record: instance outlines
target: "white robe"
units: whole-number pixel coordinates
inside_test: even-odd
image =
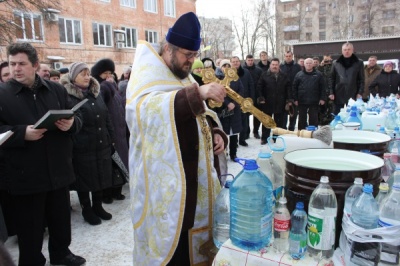
[[[174,76],[163,60],[149,43],[140,41],[137,48],[127,92],[126,118],[130,132],[129,166],[132,218],[134,229],[134,242],[133,265],[164,265],[169,262],[178,244],[184,213],[186,193],[186,180],[182,161],[174,116],[174,99],[178,90],[192,84],[194,80],[188,78],[181,80]],[[200,131],[204,116],[197,116],[199,140],[199,153],[197,202],[194,227],[190,231],[189,239],[191,265],[205,265],[208,258],[199,254],[199,246],[211,238],[212,214],[214,200],[220,189],[217,174],[213,166],[213,151],[206,148],[213,144],[206,141],[212,136],[207,136]],[[214,112],[207,110],[206,114],[219,121]]]

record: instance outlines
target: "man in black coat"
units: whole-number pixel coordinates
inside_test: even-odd
[[[284,62],[280,65],[280,70],[281,72],[286,74],[290,82],[290,86],[292,87],[294,79],[294,78],[298,72],[302,70],[300,65],[296,63],[293,59],[293,54],[291,51],[287,51],[285,54]],[[292,131],[295,129],[298,112],[297,108],[295,105],[293,109],[293,114],[290,114],[289,123],[288,129]],[[287,120],[289,114],[287,111],[286,115],[287,114],[284,118],[285,119],[284,124],[284,128],[286,128]]]
[[[9,191],[15,211],[15,222],[19,248],[19,265],[45,265],[46,260],[42,253],[43,233],[46,218],[49,234],[49,251],[51,264],[58,265],[81,265],[85,263],[85,259],[75,255],[68,249],[71,242],[71,225],[69,193],[68,187],[74,180],[74,173],[72,165],[72,142],[71,135],[79,131],[82,123],[79,113],[69,119],[61,119],[55,122],[57,129],[53,130],[41,129],[36,129],[32,126],[49,110],[60,109],[69,109],[73,107],[68,98],[67,92],[60,84],[42,79],[35,73],[39,65],[37,51],[28,43],[15,43],[7,47],[7,54],[10,68],[13,78],[6,83],[0,84],[0,134],[10,130],[15,133],[2,146],[4,157],[4,168],[0,178],[0,187]]]
[[[278,58],[272,58],[269,70],[263,73],[260,78],[257,85],[257,94],[260,97],[256,100],[264,113],[274,117],[277,127],[283,128],[285,125],[285,121],[284,116],[288,114],[285,113],[285,106],[287,102],[291,100],[291,89],[290,82],[286,75],[280,71]],[[271,130],[263,126],[262,129],[261,144],[263,145],[267,143],[267,138],[270,136]]]
[[[305,129],[307,125],[307,113],[309,118],[309,125],[313,125],[317,127],[319,123],[318,122],[319,105],[325,105],[326,96],[325,81],[322,73],[317,70],[313,67],[313,59],[308,57],[305,61],[305,69],[297,73],[293,83],[292,92],[294,103],[298,107],[299,115],[298,126],[298,130]]]
[[[329,86],[330,92],[329,99],[334,100],[335,104],[335,108],[334,113],[338,114],[345,103],[347,103],[350,98],[356,99],[361,98],[364,90],[365,78],[363,61],[353,54],[354,49],[352,44],[347,42],[342,45],[342,55],[338,59],[333,62],[330,78],[330,82]]]
[[[247,69],[250,73],[254,84],[253,89],[256,90],[256,86],[260,77],[263,72],[263,70],[255,65],[253,55],[247,55],[246,58],[243,68]],[[260,139],[260,137],[258,131],[259,128],[261,123],[260,122],[257,118],[253,116],[253,132],[254,136],[256,139]],[[254,91],[253,96],[254,94],[253,101],[255,107],[260,108],[257,104],[257,98],[256,91]],[[248,128],[248,135],[250,132],[250,128]]]

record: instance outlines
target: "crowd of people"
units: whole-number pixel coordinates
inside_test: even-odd
[[[50,69],[48,65],[39,63],[36,49],[30,43],[14,43],[7,47],[8,60],[0,65],[1,82],[0,87],[0,132],[12,131],[13,135],[2,145],[0,152],[0,206],[2,211],[0,217],[4,224],[0,222],[1,241],[5,241],[8,236],[16,235],[18,239],[19,255],[19,265],[45,265],[46,259],[41,253],[44,230],[48,230],[50,263],[54,265],[84,265],[85,259],[72,253],[69,249],[71,238],[70,191],[76,191],[82,210],[83,220],[91,225],[97,225],[112,218],[112,214],[103,209],[103,203],[110,204],[115,200],[124,200],[125,196],[121,193],[122,187],[128,181],[128,138],[129,134],[125,118],[125,95],[131,67],[126,67],[120,80],[115,74],[115,63],[107,58],[97,61],[91,68],[84,62],[75,62],[62,72]],[[84,99],[88,99],[71,118],[58,120],[55,124],[56,130],[37,128],[33,126],[48,110],[58,110],[69,109]]]
[[[35,48],[28,43],[15,43],[7,47],[7,62],[0,63],[0,134],[10,130],[14,133],[2,146],[0,152],[0,203],[9,235],[17,234],[19,250],[19,265],[45,265],[46,259],[42,253],[43,233],[48,227],[50,263],[54,265],[84,265],[85,259],[72,253],[68,248],[71,242],[70,191],[76,191],[82,208],[83,220],[93,226],[113,218],[102,204],[110,204],[115,200],[123,200],[122,187],[129,178],[131,186],[132,221],[134,225],[134,243],[133,261],[135,265],[188,265],[201,262],[204,258],[199,252],[199,245],[210,238],[213,202],[220,188],[220,176],[226,173],[226,148],[232,161],[236,159],[239,146],[248,146],[247,140],[251,134],[264,146],[272,132],[253,117],[253,132],[250,132],[249,114],[241,111],[240,105],[227,96],[224,86],[216,82],[205,84],[202,79],[202,68],[212,69],[218,79],[224,80],[228,68],[236,69],[239,79],[230,83],[230,88],[243,97],[251,99],[256,107],[273,117],[278,127],[292,130],[305,128],[309,125],[328,124],[332,118],[331,112],[337,114],[350,97],[367,99],[369,92],[383,96],[399,92],[400,78],[390,62],[385,63],[383,71],[376,65],[377,57],[371,56],[366,67],[355,54],[352,43],[343,43],[341,56],[335,62],[328,53],[322,58],[299,58],[296,64],[292,51],[287,51],[282,62],[277,58],[268,59],[267,51],[260,52],[258,64],[253,55],[247,55],[242,66],[239,57],[219,58],[215,62],[210,58],[199,59],[200,37],[200,24],[196,15],[190,12],[181,16],[169,30],[158,51],[146,42],[139,42],[133,65],[125,67],[119,80],[112,59],[106,58],[97,61],[91,68],[84,62],[73,62],[67,70],[52,70],[45,64],[40,64]],[[70,109],[84,98],[88,100],[71,118],[57,120],[55,130],[34,127],[35,122],[49,110]],[[221,107],[211,108],[205,102],[210,99],[223,103]],[[3,242],[8,235],[0,228]]]

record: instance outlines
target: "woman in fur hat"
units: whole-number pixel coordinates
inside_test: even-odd
[[[106,58],[97,61],[90,71],[92,75],[100,84],[100,91],[109,112],[115,134],[115,140],[114,147],[126,168],[128,168],[128,153],[127,128],[125,120],[125,109],[124,100],[118,92],[117,84],[114,80],[113,75],[115,68],[115,63],[110,59]],[[109,204],[113,202],[113,199],[118,200],[124,200],[125,196],[121,193],[125,180],[121,178],[114,178],[113,187],[103,191],[103,203]]]
[[[110,220],[113,216],[102,208],[102,198],[103,190],[112,186],[112,172],[111,149],[114,133],[107,107],[100,94],[100,85],[97,80],[90,76],[89,66],[82,62],[76,62],[71,65],[69,73],[61,77],[60,83],[66,88],[70,97],[71,101],[75,104],[85,98],[89,100],[79,109],[82,114],[83,122],[82,128],[80,132],[73,136],[74,145],[73,154],[73,164],[76,177],[76,182],[72,185],[72,189],[76,190],[82,207],[82,214],[85,221],[92,225],[96,225],[101,223],[101,219],[106,220]],[[90,201],[89,192],[92,192],[92,202]]]

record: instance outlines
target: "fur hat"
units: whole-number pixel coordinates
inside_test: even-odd
[[[69,72],[69,69],[65,67],[63,68],[58,69],[58,70],[60,73],[61,74],[65,74]]]
[[[91,69],[91,74],[93,77],[97,77],[101,75],[103,73],[107,71],[109,71],[113,73],[115,70],[115,66],[114,62],[111,59],[105,58],[96,62]]]
[[[178,47],[186,49],[191,51],[195,51],[199,50],[201,42],[200,32],[201,28],[199,21],[196,15],[192,11],[182,15],[169,30],[166,36],[166,40],[170,43]]]
[[[88,65],[86,63],[80,62],[76,62],[72,64],[71,64],[69,68],[69,73],[68,73],[70,81],[73,82],[74,82],[77,76],[81,71],[85,69],[89,69]]]
[[[54,76],[60,77],[60,71],[56,70],[50,70],[50,77],[56,77]]]
[[[229,66],[232,66],[230,60],[228,59],[222,59],[220,63],[220,67],[221,67],[226,64],[229,64]]]
[[[383,66],[384,69],[385,67],[390,65],[390,67],[391,65],[393,69],[393,62],[389,61],[386,61]]]

